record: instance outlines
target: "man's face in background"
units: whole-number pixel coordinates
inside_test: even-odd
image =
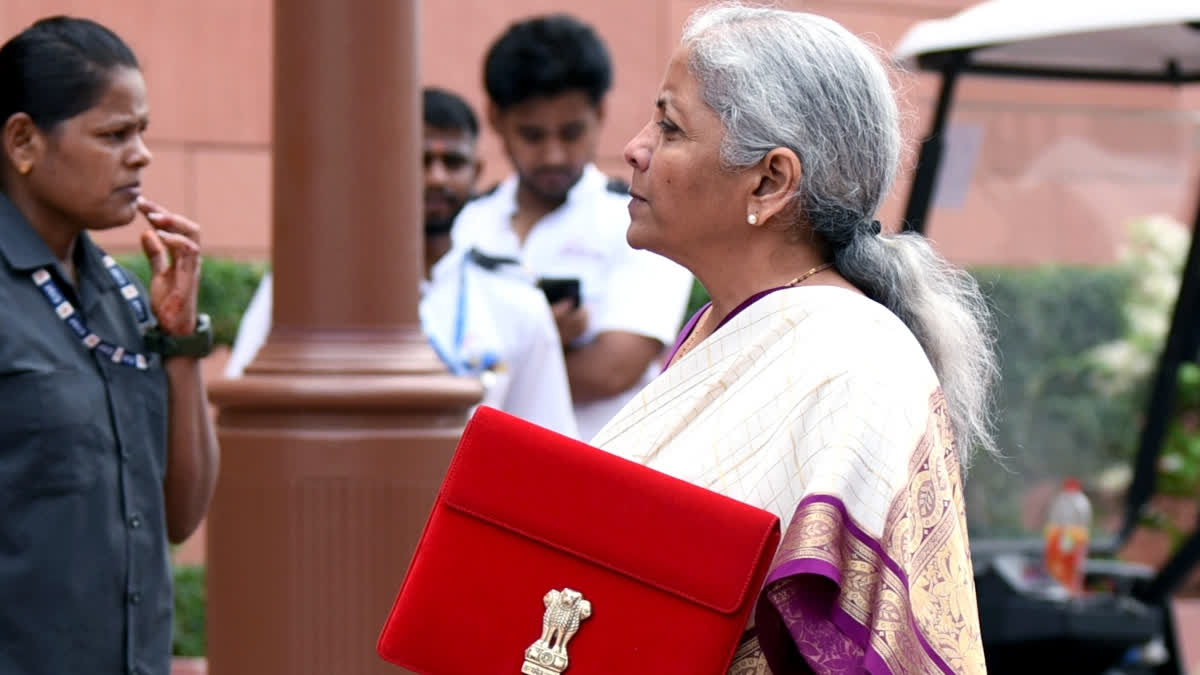
[[[426,124],[424,128],[423,147],[424,189],[424,215],[426,247],[426,271],[450,249],[450,229],[454,219],[473,193],[480,171],[481,163],[476,154],[476,138],[467,131],[452,129],[439,129]]]
[[[502,141],[505,150],[519,176],[521,188],[551,207],[564,202],[569,191],[580,178],[587,164],[593,161],[597,150],[604,113],[602,104],[593,103],[585,92],[572,90],[548,97],[535,97],[500,111],[493,103],[489,109],[489,120]]]
[[[426,226],[449,225],[473,193],[479,173],[480,164],[476,154],[476,139],[467,131],[440,129],[424,125],[423,162],[425,180],[424,203]]]

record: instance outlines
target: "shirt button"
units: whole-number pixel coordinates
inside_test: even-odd
[[[129,602],[134,605],[136,605],[140,603],[142,597],[140,592],[135,591],[129,594]]]
[[[139,514],[132,514],[129,519],[129,526],[135,529],[139,528],[141,524],[141,520]]]

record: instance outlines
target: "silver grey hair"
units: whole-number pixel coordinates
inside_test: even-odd
[[[731,170],[755,165],[776,147],[795,151],[804,170],[797,192],[795,231],[822,240],[840,274],[901,318],[919,340],[939,379],[946,401],[962,466],[967,468],[974,448],[997,454],[992,432],[991,403],[998,372],[990,313],[978,285],[969,274],[945,261],[920,234],[878,235],[874,216],[897,174],[902,144],[899,111],[888,75],[874,49],[832,20],[811,14],[723,3],[696,11],[683,29],[682,46],[688,50],[689,68],[700,84],[706,104],[719,115],[726,129],[721,159]]]

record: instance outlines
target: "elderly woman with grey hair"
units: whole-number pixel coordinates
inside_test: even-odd
[[[687,324],[662,373],[592,440],[599,447],[778,514],[785,530],[746,639],[736,653],[732,673],[985,673],[964,513],[963,472],[973,448],[994,453],[988,405],[997,370],[989,319],[980,291],[968,275],[947,263],[919,234],[883,232],[874,217],[896,174],[902,144],[898,111],[887,72],[873,50],[829,18],[772,9],[724,5],[701,10],[690,19],[657,94],[652,119],[624,149],[633,171],[628,241],[689,267],[712,298]]]

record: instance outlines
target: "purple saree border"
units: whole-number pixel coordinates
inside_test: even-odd
[[[811,503],[823,503],[834,507],[839,511],[850,534],[871,549],[890,570],[895,573],[907,591],[909,587],[909,579],[903,569],[888,555],[877,541],[857,525],[840,499],[829,495],[818,494],[806,497],[795,507],[797,512]],[[883,659],[870,645],[868,629],[835,604],[829,609],[829,618],[835,626],[864,649],[864,665],[869,673],[884,673],[894,675]],[[764,589],[774,583],[798,574],[810,574],[823,577],[833,582],[840,588],[842,584],[842,575],[836,567],[826,562],[814,559],[788,560],[771,570],[764,584]],[[954,671],[933,649],[915,622],[915,618],[910,614],[909,623],[919,643],[933,662],[947,675],[954,675]],[[809,606],[813,611],[819,609]]]
[[[699,319],[707,308],[711,305],[711,302],[707,302],[696,312],[692,316],[685,324],[671,349],[663,363],[663,366],[660,372],[665,372],[670,365],[676,354],[684,342],[691,333]]]
[[[660,374],[668,369],[681,346],[694,329],[699,319],[712,304],[710,300],[702,306],[685,324],[664,362]],[[785,285],[758,292],[745,300],[726,316],[720,322],[713,331],[714,334],[738,314],[762,298],[774,292],[793,287]]]

